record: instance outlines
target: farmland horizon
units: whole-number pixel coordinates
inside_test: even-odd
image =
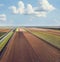
[[[0,62],[19,62],[17,61],[21,62],[19,61],[26,62],[34,62],[32,61],[37,62],[51,62],[49,61],[53,62],[57,62],[55,61],[59,62],[60,61],[59,56],[60,58],[60,28],[55,28],[57,27],[53,28],[49,27],[44,26],[46,27],[43,27],[39,26],[41,27],[37,26],[22,26],[24,27],[20,26],[15,26],[17,27],[9,26],[3,26],[5,27],[0,27]]]
[[[0,0],[0,62],[60,62],[60,0]]]
[[[32,28],[34,27],[37,28],[35,27],[40,28],[60,28],[60,26],[0,26],[0,28],[3,27],[31,27]]]

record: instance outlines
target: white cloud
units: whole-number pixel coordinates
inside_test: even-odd
[[[29,4],[28,3],[27,7],[26,11],[27,9],[27,14],[33,14],[34,12],[34,10],[31,4]]]
[[[39,2],[41,9],[48,11],[51,11],[55,9],[56,8],[47,1],[49,0],[39,0]]]
[[[6,15],[4,14],[0,14],[0,21],[6,21]]]
[[[10,9],[12,9],[13,13],[16,14],[22,14],[33,15],[39,17],[46,17],[46,14],[50,11],[54,10],[56,8],[47,1],[49,0],[39,0],[39,6],[37,7],[33,7],[30,3],[29,5],[28,3],[26,8],[23,2],[24,1],[19,1],[18,4],[18,8],[15,6],[11,6]]]
[[[20,14],[24,14],[24,13],[25,9],[24,11],[25,6],[24,8],[24,3],[21,1],[19,1],[18,3],[19,9],[18,7],[18,11]]]
[[[46,17],[46,12],[35,12],[36,16],[40,17],[44,16],[42,17]]]
[[[25,9],[24,4],[22,1],[19,1],[18,4],[18,8],[14,7],[16,6],[11,6],[10,9],[12,9],[14,15],[15,14],[24,14],[24,7]]]
[[[11,9],[12,9],[12,13],[14,14],[18,14],[18,11],[16,7],[15,6],[12,6],[8,8]]]

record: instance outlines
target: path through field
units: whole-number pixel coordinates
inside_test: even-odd
[[[7,46],[6,50],[0,60],[0,62],[60,62],[60,51],[57,49],[51,46],[40,39],[39,39],[31,34],[27,32],[21,28],[22,29],[18,28],[20,29],[16,32],[15,32],[13,36],[10,40]]]

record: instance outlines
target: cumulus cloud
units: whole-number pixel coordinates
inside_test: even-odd
[[[23,14],[24,14],[25,10],[24,7],[25,9],[24,4],[22,1],[19,1],[18,4],[18,8],[15,7],[17,6],[11,6],[10,9],[12,9],[13,12],[11,13],[16,14],[20,14],[18,13]]]
[[[30,3],[29,5],[28,3],[26,8],[23,2],[24,1],[19,1],[18,4],[18,9],[16,6],[12,6],[9,8],[13,10],[11,11],[15,14],[22,14],[33,15],[39,17],[45,17],[46,15],[49,11],[52,11],[56,8],[47,1],[49,0],[39,0],[39,6],[37,7],[33,7]]]
[[[16,7],[15,6],[11,6],[10,9],[12,9],[12,13],[14,14],[18,14],[18,11]]]
[[[21,0],[18,4],[19,8],[18,7],[18,11],[20,14],[24,14],[25,10],[24,11],[25,6],[24,8],[24,4]]]
[[[55,9],[55,7],[51,4],[47,1],[49,0],[39,0],[40,9],[47,11],[51,11]]]
[[[35,12],[35,15],[38,17],[43,17],[41,16],[46,17],[46,12]]]
[[[0,21],[6,21],[6,15],[4,14],[0,14]]]
[[[28,4],[27,6],[27,10],[26,8],[27,12],[25,13],[29,14],[33,14],[34,12],[34,10],[31,4]]]

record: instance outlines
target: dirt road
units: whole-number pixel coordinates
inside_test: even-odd
[[[60,56],[60,51],[49,45],[45,43],[41,40],[37,38],[31,34],[27,32],[25,32],[25,31],[21,29],[21,31],[17,32],[16,31],[12,38],[9,42],[8,44],[5,52],[0,60],[0,62],[60,62],[60,58],[59,60]]]
[[[38,56],[36,54],[30,44],[28,42],[23,33],[23,32],[18,32],[15,34],[16,37],[15,37],[15,39],[14,38],[11,40],[11,43],[7,46],[7,49],[6,49],[7,50],[1,59],[0,62],[40,62],[40,60],[39,60]],[[10,48],[10,50],[8,50]],[[14,40],[13,39],[14,39]],[[13,40],[13,41],[12,40]]]
[[[40,60],[40,62],[60,62],[60,51],[50,45],[46,43],[42,40],[37,38],[31,34],[28,34],[27,32],[25,33],[24,34],[29,43],[29,45],[30,43],[35,52],[38,56]]]

